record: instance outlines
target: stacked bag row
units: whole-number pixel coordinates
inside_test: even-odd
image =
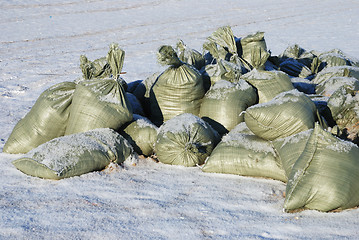
[[[40,130],[33,130],[36,134],[15,133],[18,126],[44,122],[46,114],[37,117],[34,123],[21,123],[27,116],[16,125],[3,150],[10,153],[25,153],[31,150],[25,157],[14,162],[15,166],[29,175],[57,179],[102,169],[110,162],[121,163],[135,152],[141,155],[154,157],[163,163],[190,167],[199,166],[203,171],[274,179],[287,183],[284,209],[289,212],[301,209],[315,209],[321,211],[340,210],[359,206],[358,185],[359,150],[357,144],[359,126],[358,95],[359,64],[338,50],[322,53],[308,52],[296,45],[288,47],[280,56],[271,56],[262,32],[240,38],[234,37],[231,27],[221,27],[214,32],[203,45],[203,54],[188,47],[180,40],[175,48],[166,44],[158,49],[158,63],[168,67],[165,71],[153,74],[145,80],[126,83],[119,76],[122,69],[124,52],[119,50],[118,45],[112,45],[106,58],[98,59],[92,62],[82,55],[81,64],[84,79],[77,83],[67,83],[69,90],[60,90],[60,96],[51,99],[64,99],[51,114],[64,113],[63,122],[49,125],[61,126],[63,132],[39,134]],[[105,153],[103,166],[76,159],[78,165],[97,165],[80,172],[60,175],[59,166],[67,167],[62,153],[57,160],[48,161],[48,156],[56,157],[55,151],[45,150],[44,144],[52,148],[75,149],[80,145],[84,146],[83,152],[78,149],[74,152],[87,154],[98,151]],[[41,176],[18,166],[22,161],[29,167],[33,161],[45,168],[50,168],[48,162],[56,163],[55,178],[49,172]],[[87,145],[78,140],[66,146],[57,142],[80,135],[100,143],[97,151],[95,145],[85,150]],[[36,141],[26,136],[41,135],[47,138]],[[113,140],[112,146],[104,136],[98,138],[99,133],[105,133]],[[23,147],[12,145],[25,140],[29,142],[22,143]],[[116,109],[112,114],[101,109]],[[37,112],[36,103],[31,111]],[[109,82],[116,83],[114,88]],[[52,154],[42,154],[47,151]]]

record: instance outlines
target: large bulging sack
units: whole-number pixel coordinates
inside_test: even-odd
[[[128,142],[120,135],[111,129],[96,129],[87,132],[70,135],[57,138],[45,143],[30,151],[23,157],[12,162],[17,169],[28,175],[41,178],[57,180],[70,177],[77,176],[94,171],[103,170],[106,166],[112,162],[120,164],[132,155],[132,148]]]
[[[54,138],[64,136],[69,116],[70,108],[74,91],[75,91],[76,84],[72,82],[64,82],[55,85],[46,90],[41,94],[28,114],[16,124],[3,149],[3,152],[17,154],[22,153],[26,153],[32,149]]]
[[[259,98],[258,103],[264,103],[269,101],[279,94],[294,89],[293,85],[288,75],[283,72],[279,71],[269,71],[254,69],[251,71],[241,76],[241,78],[245,80],[257,89],[258,96]]]
[[[81,132],[85,132],[92,129],[101,128],[107,128],[118,129],[127,122],[132,120],[132,107],[120,82],[114,79],[102,79],[100,80],[93,80],[83,81],[78,84],[74,93],[68,124],[65,135],[67,135]]]
[[[316,86],[316,92],[317,94],[329,97],[342,86],[348,86],[354,89],[359,90],[359,80],[353,77],[332,77]]]
[[[252,134],[244,133],[242,124],[238,125],[226,135],[222,139],[220,143],[215,148],[202,168],[202,171],[219,173],[234,174],[245,176],[262,177],[269,178],[286,182],[287,178],[279,160],[270,142]]]
[[[317,112],[317,108],[312,100],[304,94],[295,89],[290,91],[281,93],[274,98],[270,102],[254,105],[248,108],[245,113],[245,122],[252,132],[263,139],[272,140],[285,137],[313,128],[316,120]]]
[[[125,125],[121,131],[121,135],[125,137],[133,147],[135,151],[139,154],[147,156],[153,155],[154,151],[154,146],[157,139],[157,135],[158,127],[151,122],[146,118],[139,115],[134,115],[132,121]]]
[[[184,113],[173,118],[165,122],[159,129],[157,139],[155,146],[155,153],[157,156],[159,161],[166,164],[176,165],[180,165],[188,167],[192,167],[198,165],[202,165],[207,157],[209,156],[219,139],[219,134],[202,119],[192,114]]]
[[[190,65],[186,64],[179,60],[178,56],[171,46],[162,46],[159,50],[158,57],[160,63],[170,65],[157,79],[150,90],[150,98],[151,114],[150,119],[155,125],[160,126],[163,122],[183,113],[190,113],[198,116],[200,108],[201,101],[205,93],[202,76],[197,69]]]
[[[250,106],[254,105],[257,100],[257,94],[254,88],[245,81],[241,80],[237,83],[233,83],[223,80],[221,80],[212,86],[203,98],[199,116],[210,124],[216,131],[222,135],[233,129],[237,125],[245,120],[241,112],[245,111]]]
[[[317,124],[316,124],[301,155],[299,155],[290,174],[286,189],[286,198],[284,204],[284,210],[289,211],[300,209],[312,209],[322,211],[341,210],[359,206],[359,149],[355,144],[336,138],[330,133],[324,130]]]
[[[241,54],[239,54],[246,62],[250,64],[250,66],[254,66],[255,64],[253,61],[253,49],[256,48],[260,48],[266,51],[267,49],[266,43],[264,37],[264,32],[257,32],[257,33],[249,35],[240,39],[240,49],[237,51]]]

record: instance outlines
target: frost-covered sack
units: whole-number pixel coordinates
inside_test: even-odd
[[[354,89],[359,90],[359,80],[353,77],[332,77],[316,86],[316,93],[321,95],[330,97],[333,93],[341,87],[344,86],[350,86]]]
[[[150,92],[150,102],[151,110],[150,119],[155,125],[160,126],[163,122],[183,113],[190,113],[198,116],[200,108],[201,101],[205,93],[202,76],[198,70],[192,66],[181,61],[179,59],[174,49],[170,46],[163,46],[159,49],[158,56],[159,63],[170,66],[160,75],[152,86]]]
[[[196,50],[195,49],[191,49],[186,46],[182,40],[179,40],[176,47],[177,47],[177,54],[180,60],[193,66],[198,70],[200,70],[205,64],[205,60],[202,54]]]
[[[239,125],[222,138],[220,143],[215,148],[203,166],[202,171],[219,173],[234,174],[245,176],[249,176],[270,178],[286,182],[287,178],[279,160],[270,142],[259,137],[253,134],[243,133],[243,125]]]
[[[133,121],[128,124],[126,124],[120,133],[127,139],[137,153],[143,155],[148,156],[152,155],[154,151],[154,147],[157,137],[157,133],[158,129],[156,125],[155,125],[148,119],[139,115],[134,114]]]
[[[303,78],[297,77],[290,78],[292,83],[294,88],[295,88],[301,92],[308,94],[316,94],[316,84],[314,84],[311,80]]]
[[[298,209],[312,209],[322,211],[341,210],[351,208],[359,205],[359,148],[353,143],[337,138],[330,133],[324,130],[317,124],[316,124],[302,153],[296,161],[290,174],[286,189],[286,197],[283,208],[287,211],[292,211]]]
[[[157,156],[159,161],[166,164],[179,165],[190,167],[203,164],[205,160],[211,153],[216,144],[218,143],[219,137],[218,133],[208,124],[203,120],[197,116],[188,113],[184,113],[173,118],[165,122],[159,129],[155,147],[155,153]]]
[[[316,118],[317,109],[313,101],[303,93],[302,93],[295,89],[290,91],[281,93],[267,103],[257,104],[248,108],[245,113],[245,122],[252,132],[263,139],[272,140],[285,137],[313,128]]]
[[[126,95],[129,102],[130,102],[133,114],[137,114],[143,116],[145,115],[142,105],[135,95],[131,93],[127,92],[126,91]]]
[[[227,81],[235,83],[239,81],[240,77],[243,73],[243,72],[242,68],[238,65],[222,59],[218,59],[215,64],[209,64],[204,67],[201,71],[204,78],[208,78],[210,82],[211,87],[212,86],[217,82],[221,80],[227,80]]]
[[[101,128],[107,128],[118,129],[127,122],[132,120],[132,107],[121,84],[118,80],[110,79],[103,79],[98,80],[89,80],[80,82],[76,87],[73,97],[68,124],[66,131],[66,135],[82,132],[85,132],[92,129]]]
[[[15,167],[24,173],[33,176],[46,179],[53,179],[57,180],[70,177],[77,176],[94,171],[103,170],[109,163],[114,162],[119,164],[126,160],[132,153],[132,148],[128,142],[120,135],[111,129],[96,129],[86,132],[60,137],[43,144],[32,150],[23,157],[12,162]]]
[[[336,77],[353,77],[359,80],[359,67],[351,66],[335,66],[333,67],[328,67],[319,72],[316,76],[312,81],[316,84],[321,84],[331,78]]]
[[[253,49],[258,47],[264,49],[266,52],[267,48],[266,43],[264,37],[264,32],[256,32],[258,33],[247,35],[247,36],[240,39],[240,48],[238,51],[240,56],[248,63],[252,66],[254,66],[255,65],[253,61]]]
[[[333,49],[333,50],[319,54],[318,56],[320,63],[319,69],[322,69],[327,67],[340,66],[351,66],[355,65],[355,61],[353,61],[342,52],[341,50],[337,49]]]
[[[303,152],[306,145],[310,136],[312,133],[313,129],[308,129],[310,130],[303,131],[298,133],[284,138],[280,138],[273,141],[272,142],[274,148],[279,159],[287,177],[289,177],[290,174],[294,164],[299,157]]]
[[[359,88],[355,86],[351,85],[347,85],[341,87],[336,91],[332,94],[328,101],[328,108],[330,109],[333,118],[340,130],[345,131],[349,140],[357,140],[359,131]]]
[[[245,120],[241,112],[245,111],[250,106],[254,105],[257,100],[257,94],[254,88],[245,81],[240,79],[238,83],[232,83],[225,80],[222,80],[215,83],[206,94],[203,99],[199,116],[211,125],[216,131],[222,135],[233,129],[237,125]]]
[[[257,89],[258,96],[259,98],[258,102],[263,103],[268,102],[280,93],[288,91],[294,89],[293,85],[289,76],[285,73],[281,71],[267,71],[258,69],[254,69],[240,77],[245,80]]]
[[[64,135],[68,121],[71,103],[76,84],[72,82],[62,82],[51,87],[44,91],[39,97],[30,111],[26,115],[26,116],[17,123],[4,146],[3,152],[16,154],[21,153],[26,153],[32,149],[54,138],[59,137]]]

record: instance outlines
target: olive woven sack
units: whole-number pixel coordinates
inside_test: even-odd
[[[336,77],[353,77],[359,80],[359,67],[351,66],[335,66],[333,67],[328,67],[319,72],[316,76],[312,81],[316,84],[321,84],[331,78]]]
[[[269,178],[286,182],[287,178],[279,160],[270,142],[252,134],[243,133],[241,129],[243,127],[239,125],[225,135],[213,151],[202,168],[202,171],[219,173],[234,174],[245,176],[262,177]]]
[[[293,211],[299,209],[313,209],[321,211],[341,210],[358,206],[359,202],[359,148],[354,144],[337,138],[330,133],[325,131],[317,124],[316,124],[301,155],[299,155],[290,174],[286,189],[286,197],[283,208],[287,211]]]
[[[139,115],[134,114],[132,121],[126,124],[121,131],[121,135],[125,137],[133,147],[135,151],[139,154],[147,156],[153,155],[154,151],[154,146],[157,138],[157,134],[158,128],[151,121],[146,118]]]
[[[87,132],[70,135],[57,138],[45,143],[30,151],[23,157],[12,162],[14,166],[25,174],[41,178],[58,180],[61,179],[76,176],[94,171],[103,170],[106,166],[112,162],[120,164],[132,155],[132,148],[128,142],[120,135],[111,129],[96,129]]]
[[[281,93],[269,102],[255,105],[248,108],[245,113],[245,121],[249,129],[255,134],[263,139],[272,140],[285,137],[313,128],[317,117],[317,110],[316,106],[312,100],[304,94],[295,89],[290,91]]]
[[[199,116],[210,124],[216,131],[222,135],[232,129],[241,122],[245,121],[242,113],[248,107],[254,105],[257,100],[257,94],[254,88],[245,81],[240,79],[238,83],[232,83],[225,80],[222,80],[215,83],[205,95],[202,102]]]
[[[216,144],[218,143],[219,137],[218,133],[203,120],[197,116],[187,113],[183,113],[165,122],[159,129],[155,147],[155,153],[159,161],[166,164],[179,165],[190,167],[203,164],[205,160],[211,153]]]
[[[317,94],[329,97],[342,86],[349,86],[354,90],[359,90],[359,80],[353,77],[332,77],[327,80],[316,86],[316,92]]]
[[[84,80],[78,83],[75,90],[68,123],[66,130],[66,135],[82,132],[98,128],[111,128],[117,130],[125,123],[132,120],[132,109],[131,104],[128,99],[123,85],[125,82],[120,76],[123,64],[125,52],[117,46],[119,44],[112,44],[107,55],[107,61],[111,68],[112,78]]]
[[[155,125],[159,126],[164,122],[182,113],[190,113],[195,115],[199,114],[200,107],[202,99],[205,93],[202,76],[196,68],[179,60],[178,56],[171,46],[163,46],[159,49],[158,56],[159,62],[164,65],[170,65],[157,79],[150,89],[150,100],[151,112],[150,119]]]
[[[54,138],[59,137],[64,135],[68,121],[71,103],[76,84],[72,82],[63,82],[53,86],[44,91],[39,97],[30,111],[26,116],[17,123],[7,141],[3,149],[3,152],[16,154],[21,153],[26,153],[32,149]]]
[[[202,54],[199,52],[193,49],[188,48],[184,43],[182,40],[179,40],[176,46],[177,48],[177,54],[180,60],[193,66],[198,70],[200,70],[205,64],[205,60]]]

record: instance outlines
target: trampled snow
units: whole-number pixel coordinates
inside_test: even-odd
[[[181,38],[188,47],[202,51],[202,45],[208,36],[220,26],[231,25],[235,36],[240,37],[264,30],[268,49],[275,55],[279,55],[290,45],[297,44],[307,50],[328,51],[337,47],[350,57],[359,58],[359,2],[350,0],[339,1],[285,0],[273,1],[255,0],[232,1],[202,0],[193,1],[185,0],[133,0],[129,1],[77,0],[10,1],[4,0],[0,2],[0,147],[1,151],[14,126],[30,109],[43,91],[56,83],[77,80],[82,74],[79,65],[80,55],[86,55],[90,60],[106,56],[110,43],[117,42],[126,52],[122,78],[129,82],[149,77],[153,73],[165,70],[156,61],[156,52],[162,44],[174,45]],[[358,225],[359,208],[335,213],[323,213],[309,210],[289,214],[282,211],[284,200],[285,184],[274,180],[208,173],[203,173],[200,169],[166,165],[141,158],[134,167],[133,162],[126,162],[122,168],[113,167],[103,172],[97,172],[58,181],[43,180],[25,175],[16,169],[10,162],[23,156],[0,153],[0,239],[340,239],[356,239],[359,234]]]

